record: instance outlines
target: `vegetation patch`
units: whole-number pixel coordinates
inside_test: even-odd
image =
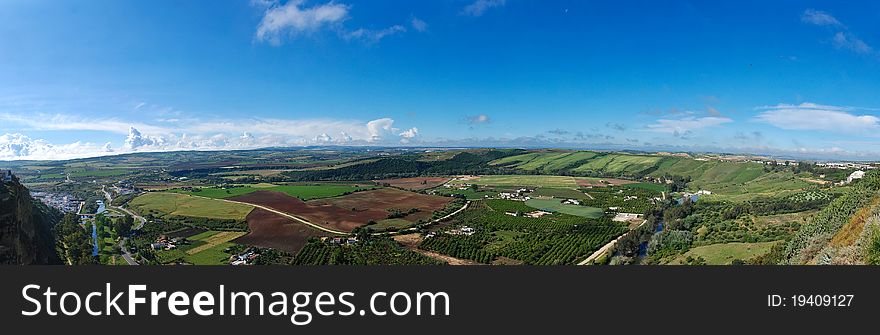
[[[531,199],[525,202],[526,205],[538,209],[552,212],[556,212],[590,218],[598,218],[604,216],[604,210],[599,208],[563,203],[561,199],[552,198],[550,199]]]
[[[209,198],[226,199],[247,194],[258,191],[265,190],[279,192],[304,200],[334,197],[374,188],[366,185],[283,185],[279,186],[271,185],[256,185],[239,186],[220,188],[203,188],[177,189],[170,192],[196,195]]]
[[[142,215],[153,214],[157,216],[169,215],[183,217],[193,217],[215,219],[243,220],[254,207],[244,204],[232,203],[200,197],[196,197],[180,194],[160,192],[150,192],[133,199],[128,205],[142,214]]]
[[[773,245],[779,243],[777,240],[770,242],[746,243],[737,242],[707,245],[693,248],[674,260],[669,264],[688,264],[687,258],[696,259],[704,259],[706,265],[728,265],[735,260],[746,261],[769,252]]]

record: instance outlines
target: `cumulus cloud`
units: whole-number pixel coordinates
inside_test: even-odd
[[[381,140],[384,135],[397,131],[393,126],[394,120],[390,118],[382,118],[380,119],[374,120],[367,123],[367,129],[369,133],[369,141],[377,141]]]
[[[87,157],[121,153],[184,150],[217,150],[296,146],[320,144],[373,145],[394,143],[399,139],[410,140],[418,135],[419,129],[415,127],[402,131],[394,127],[394,119],[382,118],[370,121],[322,119],[217,119],[204,121],[190,118],[183,122],[157,125],[131,122],[115,119],[92,119],[35,115],[29,118],[22,118],[16,115],[0,114],[0,123],[13,125],[21,132],[32,130],[68,132],[83,131],[98,131],[113,134],[121,134],[118,148],[109,143],[103,145],[77,142],[65,145],[55,145],[39,139],[33,140],[19,134],[5,134],[2,144],[2,160],[21,159],[61,159]]]
[[[259,25],[255,36],[258,41],[280,44],[283,38],[317,31],[325,27],[340,23],[348,18],[350,6],[332,2],[307,7],[302,0],[291,0],[281,6],[277,3],[264,2],[260,2],[268,7]]]
[[[111,150],[108,145],[100,146],[89,143],[76,142],[63,145],[54,145],[42,139],[33,139],[23,134],[16,133],[0,135],[0,160],[39,160],[62,159],[70,159],[100,155]]]
[[[839,21],[833,16],[831,14],[813,9],[807,9],[801,16],[801,20],[806,23],[822,26],[843,26],[840,21]]]
[[[143,147],[149,147],[162,146],[166,145],[165,139],[160,137],[145,136],[137,129],[130,126],[128,135],[124,142],[125,147],[132,150],[136,150]]]
[[[333,138],[327,134],[325,133],[323,133],[315,137],[314,141],[318,143],[329,143],[333,141]]]
[[[687,117],[679,119],[659,119],[653,124],[649,125],[646,127],[649,131],[672,134],[677,137],[685,137],[693,134],[693,132],[709,127],[719,126],[733,121],[731,118],[708,116],[699,118],[693,117]]]
[[[799,105],[781,104],[774,106],[767,106],[758,108],[763,111],[755,116],[755,120],[783,129],[792,130],[813,130],[833,132],[847,134],[876,134],[880,129],[880,118],[870,114],[858,115],[852,113],[858,109],[850,107],[831,106],[812,103],[803,103]]]
[[[419,129],[414,127],[397,134],[401,137],[400,142],[404,144],[410,143],[412,139],[418,136],[419,130]]]
[[[506,4],[506,0],[477,0],[463,8],[461,14],[466,15],[477,17],[481,16],[490,9],[503,6]]]

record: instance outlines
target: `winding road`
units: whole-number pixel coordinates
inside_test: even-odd
[[[112,197],[110,193],[106,190],[106,186],[102,185],[102,191],[104,194],[107,201],[105,205],[109,208],[113,208],[122,211],[131,216],[137,221],[137,225],[131,229],[138,230],[142,228],[146,222],[146,219],[125,208],[121,206],[117,207],[112,205]],[[131,254],[128,248],[125,247],[128,237],[123,237],[120,241],[118,245],[123,252],[122,256],[126,263],[130,265],[140,265],[134,259]]]
[[[316,224],[294,215],[265,206],[256,204],[231,200],[225,199],[219,199],[187,194],[187,196],[212,200],[224,201],[225,202],[246,205],[265,210],[282,216],[296,221],[317,229],[327,232],[340,235],[349,235],[352,233],[329,228]],[[443,217],[431,221],[420,226],[402,230],[397,233],[416,231],[421,228],[447,219],[459,213],[467,208],[471,201],[467,201],[461,208]],[[375,233],[372,235],[386,235],[389,233]]]

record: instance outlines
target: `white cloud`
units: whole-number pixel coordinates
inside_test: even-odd
[[[704,128],[722,125],[733,121],[731,118],[710,116],[697,118],[693,117],[687,117],[679,119],[659,119],[653,124],[646,126],[649,131],[671,134],[678,137],[686,136]]]
[[[397,130],[393,126],[394,120],[390,118],[383,118],[374,120],[367,123],[367,129],[369,133],[369,137],[368,141],[377,141],[381,140],[383,136],[387,134],[392,133]]]
[[[47,160],[70,159],[95,156],[105,154],[111,149],[106,145],[102,147],[88,143],[76,142],[64,145],[54,145],[42,139],[33,139],[20,133],[0,135],[0,160]]]
[[[378,42],[385,37],[399,33],[406,32],[406,28],[400,25],[396,25],[380,30],[372,30],[361,28],[345,34],[346,39],[361,39],[368,42],[373,43]]]
[[[876,134],[880,129],[880,118],[872,115],[855,115],[850,113],[856,109],[851,107],[830,106],[811,103],[803,103],[799,105],[780,104],[775,106],[767,106],[759,108],[764,111],[755,116],[755,120],[770,124],[781,129],[794,130],[814,130],[834,132],[848,134]]]
[[[419,132],[419,128],[413,127],[399,134],[399,136],[405,139],[411,139],[417,136]]]
[[[418,128],[413,127],[397,135],[401,136],[400,143],[405,144],[409,143],[413,140],[412,139],[418,136],[418,132],[419,132]]]
[[[412,28],[419,32],[423,32],[427,31],[428,27],[428,24],[424,21],[418,18],[414,17],[411,20],[410,25],[411,23]]]
[[[823,26],[843,26],[835,17],[825,12],[812,9],[807,9],[801,16],[801,20],[806,23]]]
[[[33,140],[18,134],[6,134],[0,143],[0,160],[23,159],[62,159],[97,156],[133,152],[145,152],[183,150],[205,150],[250,149],[268,147],[283,147],[322,144],[368,145],[391,144],[397,137],[408,140],[418,135],[418,128],[414,128],[402,132],[394,126],[394,119],[382,118],[367,122],[352,120],[314,119],[293,120],[289,119],[236,119],[203,121],[196,119],[187,119],[183,122],[158,126],[120,120],[78,119],[67,117],[36,117],[27,119],[0,113],[0,123],[19,125],[18,131],[37,130],[69,133],[79,131],[98,131],[126,135],[120,138],[121,145],[116,148],[110,143],[99,145],[78,142],[65,145],[55,145],[39,139]],[[42,119],[46,121],[35,122]]]
[[[874,49],[863,40],[858,37],[853,33],[843,24],[833,16],[828,13],[812,9],[808,9],[802,14],[801,19],[803,22],[815,25],[834,27],[837,31],[831,39],[831,43],[835,48],[847,50],[864,55],[870,55],[875,53]]]
[[[492,8],[504,6],[506,4],[506,0],[477,0],[472,3],[466,6],[462,10],[462,14],[476,17],[481,16],[487,11]]]
[[[315,137],[314,141],[317,143],[329,143],[333,141],[333,138],[327,134],[325,133],[323,133]]]
[[[267,41],[273,44],[280,44],[284,37],[314,32],[331,25],[340,23],[348,17],[350,6],[331,2],[310,7],[306,7],[303,0],[291,0],[282,6],[276,3],[270,3],[257,29],[256,39],[263,42]]]
[[[136,150],[143,147],[161,147],[166,145],[167,143],[165,139],[161,137],[147,136],[143,135],[139,130],[130,126],[128,135],[124,142],[125,147],[131,150]]]
[[[492,122],[489,116],[485,114],[480,114],[478,115],[468,116],[464,118],[466,122],[472,125],[484,124]]]
[[[846,32],[837,32],[832,39],[832,43],[836,48],[849,50],[855,52],[859,54],[871,54],[873,51],[872,47],[871,47],[862,40],[854,35],[850,33]]]
[[[57,131],[66,130],[82,130],[110,132],[120,134],[129,134],[129,127],[135,127],[141,130],[151,133],[160,133],[166,131],[166,128],[146,124],[137,122],[128,122],[117,119],[81,119],[59,114],[55,115],[35,114],[26,115],[22,114],[0,114],[0,121],[22,125],[32,130],[53,130]]]

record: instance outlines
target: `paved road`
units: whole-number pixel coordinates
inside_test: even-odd
[[[350,235],[350,233],[329,228],[313,223],[301,218],[266,206],[243,202],[225,199],[218,199],[205,197],[194,195],[186,195],[188,196],[213,200],[217,200],[232,203],[246,205],[265,210],[299,222],[323,231],[341,235]],[[443,217],[433,220],[427,224],[420,226],[422,227],[445,220],[459,213],[467,208],[470,203],[470,200],[463,205],[463,207]],[[400,232],[411,231],[417,231],[419,227],[415,227],[408,229]],[[382,235],[388,233],[376,233],[373,235]]]
[[[325,227],[308,221],[299,217],[271,208],[266,206],[243,202],[236,201],[225,199],[218,199],[205,197],[194,195],[187,195],[187,196],[206,199],[223,201],[225,202],[246,205],[265,210],[282,216],[296,221],[326,232],[342,235],[348,235],[351,233]]]
[[[112,206],[112,197],[109,192],[106,191],[106,187],[102,185],[102,191],[104,194],[107,201],[106,206],[118,209],[133,217],[137,221],[137,225],[131,229],[137,230],[142,228],[146,222],[146,219],[121,206],[119,207]],[[124,237],[120,241],[118,247],[122,250],[123,254],[122,256],[125,261],[130,265],[140,265],[134,259],[130,253],[129,248],[126,247],[126,242],[128,241],[128,237]]]

